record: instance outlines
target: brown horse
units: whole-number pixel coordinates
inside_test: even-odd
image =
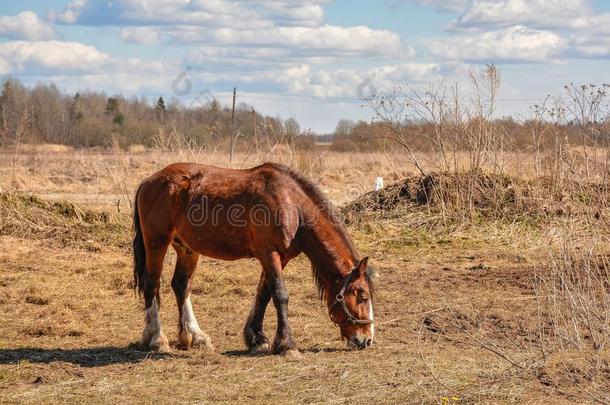
[[[268,302],[272,299],[277,312],[277,333],[270,351],[277,355],[296,350],[287,318],[288,295],[283,278],[283,269],[291,259],[303,253],[311,260],[314,277],[321,296],[326,302],[331,320],[339,326],[342,337],[346,339],[350,348],[365,348],[372,344],[374,334],[371,271],[367,266],[368,258],[359,260],[350,239],[327,199],[311,182],[285,166],[267,163],[251,169],[239,170],[194,164],[172,164],[142,182],[136,194],[134,219],[135,237],[133,242],[135,287],[145,298],[146,317],[141,344],[152,350],[169,350],[168,341],[162,331],[158,309],[160,281],[163,263],[168,248],[171,244],[178,255],[172,283],[179,311],[178,339],[181,346],[186,349],[193,345],[203,345],[212,348],[209,336],[201,330],[193,312],[190,297],[193,276],[200,255],[226,260],[255,257],[261,262],[262,270],[255,300],[244,329],[244,340],[253,353],[269,350],[269,342],[263,331],[263,319]]]

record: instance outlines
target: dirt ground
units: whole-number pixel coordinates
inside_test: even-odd
[[[133,293],[129,243],[131,235],[127,202],[99,204],[76,199],[84,211],[90,206],[110,212],[108,219],[90,221],[58,204],[47,214],[58,221],[35,221],[46,211],[35,203],[11,211],[12,218],[0,218],[0,403],[130,402],[147,403],[269,403],[273,402],[296,403],[610,403],[610,352],[607,348],[595,351],[570,349],[550,350],[539,337],[541,326],[548,322],[537,303],[539,297],[533,283],[534,269],[545,264],[544,246],[552,246],[553,232],[529,225],[492,221],[465,227],[426,227],[429,214],[423,209],[401,217],[364,222],[348,227],[359,249],[380,272],[376,282],[376,335],[373,347],[362,351],[348,351],[318,300],[307,260],[300,256],[287,267],[286,276],[290,295],[289,318],[302,359],[248,355],[240,335],[253,300],[260,266],[253,260],[226,262],[202,259],[195,281],[193,305],[202,327],[211,337],[216,351],[199,350],[182,351],[174,347],[171,354],[150,354],[134,347],[143,326],[143,304]],[[57,193],[94,193],[124,196],[140,176],[139,172],[123,180],[114,176],[121,166],[107,164],[107,175],[91,174],[91,179],[68,187],[43,176],[46,186],[25,181],[27,161],[16,164],[6,157],[0,184],[4,191],[16,183],[20,192],[37,194],[51,200],[72,198]],[[311,174],[338,204],[346,201],[345,188],[366,188],[378,171],[390,178],[400,175],[390,163],[363,169],[367,176],[327,169]],[[174,256],[167,257],[163,280],[161,318],[172,345],[176,340],[177,310],[170,285]],[[266,335],[273,336],[276,312],[270,305],[265,322]],[[140,171],[144,172],[160,162],[148,162]],[[31,170],[43,172],[45,167],[34,164]]]

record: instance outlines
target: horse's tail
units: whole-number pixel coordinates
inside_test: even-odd
[[[137,291],[140,296],[144,290],[146,277],[146,252],[140,220],[138,205],[138,196],[141,187],[141,185],[136,193],[134,204],[134,209],[133,226],[135,233],[133,241],[134,273],[134,290]]]

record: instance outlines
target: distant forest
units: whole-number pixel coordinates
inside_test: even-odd
[[[11,78],[3,81],[0,99],[0,144],[25,143],[42,143],[63,144],[79,147],[108,147],[115,144],[124,147],[135,144],[142,144],[149,147],[162,146],[168,142],[178,142],[194,145],[215,147],[229,143],[232,133],[236,134],[237,144],[246,144],[253,140],[266,143],[311,144],[314,140],[311,134],[302,132],[296,120],[265,116],[243,103],[236,106],[234,119],[232,119],[232,109],[213,100],[201,105],[185,106],[175,99],[166,101],[161,96],[154,103],[142,97],[109,96],[102,92],[84,91],[69,95],[62,92],[53,84],[40,84],[28,89],[17,79]]]
[[[530,148],[541,149],[562,143],[607,146],[610,142],[610,127],[607,85],[565,86],[567,100],[555,99],[553,106],[541,105],[529,107],[531,118],[518,121],[511,118],[489,120],[475,115],[464,117],[452,115],[453,105],[442,100],[421,100],[423,107],[437,105],[438,114],[423,115],[397,123],[382,116],[374,122],[340,120],[332,134],[319,135],[303,130],[294,118],[285,119],[263,115],[242,102],[236,106],[234,118],[230,107],[221,105],[217,99],[203,104],[185,106],[176,99],[166,100],[160,97],[154,101],[141,97],[109,96],[102,92],[86,91],[66,95],[53,84],[41,84],[31,87],[24,86],[18,79],[9,78],[2,81],[0,100],[0,146],[21,143],[39,143],[62,144],[78,147],[100,147],[142,145],[166,149],[196,146],[239,150],[256,147],[259,151],[281,144],[297,149],[310,148],[317,143],[324,143],[332,150],[346,152],[384,150],[407,146],[413,150],[439,150],[449,145],[453,150],[468,149],[482,127],[480,120],[488,122],[484,127],[507,148],[524,149]],[[387,106],[388,100],[375,100]]]

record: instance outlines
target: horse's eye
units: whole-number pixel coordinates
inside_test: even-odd
[[[370,298],[370,296],[368,292],[364,291],[362,291],[361,293],[360,291],[360,296],[361,300],[366,301]]]

